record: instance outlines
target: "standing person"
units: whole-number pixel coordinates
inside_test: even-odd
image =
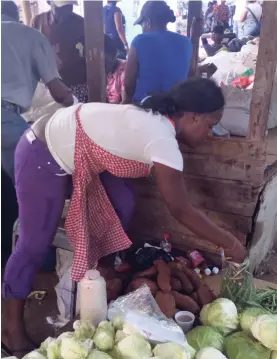
[[[243,37],[242,24],[241,19],[242,15],[244,12],[247,5],[247,4],[246,0],[237,0],[235,4],[235,12],[233,18],[233,31],[236,35],[238,39],[242,38]]]
[[[247,5],[242,14],[240,20],[242,24],[242,31],[243,37],[252,36],[259,36],[260,34],[260,22],[262,15],[262,8],[260,4],[256,1],[248,1]]]
[[[154,95],[146,100],[138,107],[131,105],[116,105],[101,103],[89,103],[59,110],[47,123],[37,122],[21,139],[16,152],[16,173],[20,228],[18,243],[7,264],[3,281],[4,313],[2,341],[15,351],[28,342],[23,322],[25,300],[32,289],[33,280],[50,247],[62,213],[68,184],[72,173],[74,188],[66,224],[67,235],[75,250],[72,271],[72,279],[78,281],[83,278],[85,271],[95,265],[99,259],[110,254],[130,247],[131,242],[123,229],[122,225],[130,220],[134,206],[134,201],[129,188],[125,186],[124,179],[148,176],[152,167],[157,185],[170,212],[175,218],[198,236],[225,249],[226,255],[241,263],[245,256],[245,250],[238,240],[230,233],[217,226],[203,213],[194,207],[189,201],[183,175],[183,158],[176,138],[190,146],[197,146],[206,140],[213,126],[221,120],[224,106],[224,98],[221,89],[211,80],[199,78],[193,78],[178,85],[168,93]],[[117,185],[106,183],[102,186],[99,175],[105,171],[117,177]]]
[[[226,6],[226,1],[221,1],[221,4],[215,6],[214,13],[215,21],[216,25],[219,25],[223,27],[225,31],[229,26],[229,8],[227,4]]]
[[[121,10],[117,5],[117,1],[108,1],[106,6],[104,6],[103,10],[104,32],[107,35],[114,41],[118,52],[118,57],[123,58],[121,59],[126,59],[126,56],[129,49],[128,43],[126,38],[125,27],[123,21],[125,18]]]
[[[173,85],[186,79],[190,68],[190,63],[192,55],[192,44],[190,39],[181,35],[167,30],[167,25],[169,22],[174,23],[176,19],[173,12],[166,3],[165,1],[147,1],[142,8],[140,17],[136,20],[135,25],[142,25],[143,34],[136,36],[132,43],[127,61],[125,73],[125,97],[124,102],[129,103],[133,102],[139,103],[146,97],[155,93],[165,92],[169,90]]]
[[[1,117],[1,153],[2,167],[12,180],[14,180],[14,154],[16,146],[21,136],[28,127],[26,122],[21,115],[24,112],[31,106],[33,96],[38,83],[41,79],[47,86],[52,96],[57,102],[67,106],[73,104],[73,99],[70,91],[60,80],[52,49],[47,39],[42,35],[33,29],[19,22],[18,8],[13,1],[2,1],[1,6],[2,56],[2,68]]]
[[[117,58],[117,50],[113,41],[109,36],[105,35],[104,41],[105,55],[105,69],[107,77],[106,96],[108,104],[109,103],[117,104],[122,103],[124,95],[124,78],[126,63],[126,61]]]
[[[208,3],[208,7],[206,11],[204,19],[205,21],[205,32],[210,32],[212,28],[213,19],[214,15],[214,9],[213,4],[214,3],[210,2]]]
[[[49,40],[56,56],[56,60],[59,72],[65,84],[69,87],[80,102],[87,102],[88,98],[88,93],[84,47],[84,43],[85,39],[84,34],[84,19],[73,12],[73,5],[78,5],[77,1],[71,1],[51,0],[46,2],[52,7],[49,11],[36,15],[32,21],[31,26],[39,31],[46,36]]]

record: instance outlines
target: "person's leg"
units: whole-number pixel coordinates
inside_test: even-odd
[[[105,172],[99,175],[102,183],[113,206],[118,216],[125,231],[127,231],[130,221],[134,212],[135,206],[135,196],[134,191],[131,186],[127,179],[124,179],[114,176],[108,172]]]
[[[19,208],[19,238],[15,249],[8,261],[4,274],[2,295],[4,299],[4,324],[2,340],[13,352],[28,350],[32,347],[25,330],[24,321],[24,306],[25,300],[32,288],[33,281],[37,272],[47,255],[60,220],[65,200],[69,176],[64,176],[62,171],[50,154],[44,143],[39,140],[29,143],[25,135],[23,135],[16,149],[15,160],[16,189]]]
[[[19,143],[20,138],[29,126],[22,116],[18,115],[12,110],[1,107],[1,155],[2,167],[12,180],[14,183],[14,159],[15,151],[18,141]]]

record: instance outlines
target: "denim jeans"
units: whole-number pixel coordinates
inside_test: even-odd
[[[11,109],[1,107],[1,156],[2,166],[5,171],[10,177],[14,181],[14,160],[15,150],[20,138],[25,131],[29,126],[24,119],[24,118]]]

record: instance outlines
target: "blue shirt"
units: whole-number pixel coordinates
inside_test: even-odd
[[[136,49],[139,67],[138,79],[133,101],[137,103],[144,99],[147,96],[157,93],[166,92],[171,89],[174,85],[186,79],[189,71],[192,54],[192,44],[190,39],[179,34],[168,31],[158,31],[156,32],[144,33],[136,36],[132,43],[132,47]]]
[[[105,31],[106,36],[107,35],[113,39],[118,39],[119,37],[116,27],[114,17],[115,13],[118,12],[122,13],[120,9],[117,6],[113,5],[105,5],[103,9],[103,19]]]

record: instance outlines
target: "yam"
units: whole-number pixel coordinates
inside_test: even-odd
[[[199,288],[201,283],[201,280],[198,274],[193,270],[189,269],[184,266],[182,266],[182,270],[186,275],[188,277],[190,281],[193,286],[193,287],[196,292]]]
[[[179,279],[182,285],[182,289],[176,291],[182,291],[186,294],[190,294],[193,292],[194,288],[188,277],[182,270],[175,266],[172,266],[171,264],[171,274],[178,279]],[[176,290],[175,288],[172,289]]]
[[[173,290],[180,292],[182,291],[182,284],[180,280],[178,278],[172,277],[170,283]]]
[[[170,292],[171,290],[170,279],[171,281],[171,273],[170,269],[168,265],[165,261],[161,260],[158,260],[154,262],[155,267],[157,268],[158,274],[157,280],[158,286],[163,292]]]
[[[199,306],[200,304],[202,308],[205,305],[210,303],[216,299],[216,298],[214,294],[210,289],[208,286],[203,283],[200,283],[200,286],[196,293],[197,293],[198,300]]]
[[[155,298],[157,303],[159,306],[162,312],[167,318],[171,318],[175,315],[176,311],[176,304],[174,296],[173,297],[172,293],[165,293],[161,291],[158,291]]]
[[[175,299],[176,305],[176,307],[181,308],[179,309],[184,310],[192,312],[193,314],[197,314],[200,312],[200,308],[198,304],[193,299],[188,296],[181,294],[175,291],[172,291],[172,293]]]
[[[156,276],[158,272],[156,267],[154,266],[152,266],[152,267],[141,272],[136,273],[133,278],[135,279],[138,278],[150,278],[150,279]]]
[[[145,278],[137,278],[131,282],[131,287],[132,291],[136,290],[137,289],[143,285],[146,284],[150,289],[153,296],[155,296],[159,288],[158,288],[157,284],[153,281],[149,279]]]

